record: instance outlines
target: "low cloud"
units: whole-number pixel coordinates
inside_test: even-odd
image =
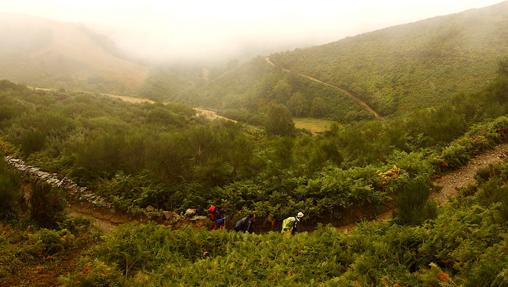
[[[236,1],[230,0],[200,1],[196,0],[184,1],[134,1],[130,0],[118,1],[56,1],[18,0],[0,2],[0,11],[38,16],[56,20],[82,23],[109,36],[122,48],[135,55],[144,59],[174,61],[229,59],[286,49],[325,43],[356,34],[388,26],[490,5],[500,2],[499,0],[451,0],[447,1],[429,0],[407,0],[385,1],[370,0],[348,1],[324,1],[289,0],[273,1],[264,0],[252,1]]]

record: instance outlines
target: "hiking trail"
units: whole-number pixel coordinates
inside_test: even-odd
[[[294,73],[299,76],[306,79],[311,81],[325,86],[336,90],[342,93],[361,106],[367,111],[371,114],[377,119],[382,119],[381,115],[377,112],[368,104],[353,93],[352,92],[340,87],[320,80],[316,78],[303,73],[292,71],[288,69],[281,66],[275,64],[270,58],[271,57],[266,57],[265,60],[271,67],[279,68],[283,71],[287,73]]]
[[[499,164],[508,158],[508,143],[497,145],[494,149],[488,150],[470,159],[467,164],[455,170],[440,176],[433,181],[434,185],[441,188],[440,192],[434,192],[429,196],[429,200],[436,202],[440,206],[444,206],[450,200],[458,196],[461,189],[475,183],[475,176],[478,171],[493,164]],[[375,222],[380,222],[390,220],[393,215],[394,207],[382,213],[376,218],[370,221]],[[337,227],[336,230],[343,232],[348,232],[354,229],[359,223],[353,223],[346,225]]]
[[[89,219],[94,226],[105,232],[110,232],[118,225],[138,221],[116,212],[111,209],[111,204],[85,187],[81,187],[65,177],[61,178],[56,174],[51,174],[40,170],[39,168],[27,165],[21,160],[11,156],[7,156],[3,159],[14,168],[30,176],[42,180],[55,187],[62,188],[68,191],[72,197],[77,198],[81,203],[78,204],[74,203],[69,205],[68,210],[70,216],[75,217],[83,217]],[[508,143],[504,143],[473,157],[463,166],[455,170],[440,176],[433,181],[435,186],[441,187],[441,191],[432,193],[429,197],[429,200],[434,201],[440,206],[444,205],[451,199],[458,196],[460,189],[475,183],[474,177],[478,170],[485,168],[493,164],[497,164],[508,158]],[[393,214],[394,208],[390,208],[371,220],[373,222],[380,222],[391,219]],[[212,120],[221,117],[205,109],[195,108],[199,115]],[[146,99],[140,101],[135,97],[131,102],[130,97],[124,97],[108,94],[101,94],[104,96],[112,97],[135,104],[146,103]],[[337,230],[347,232],[355,228],[359,222],[351,223],[351,224],[336,226]],[[299,75],[313,81],[341,90],[341,88],[322,82],[319,80],[303,74]],[[179,216],[169,211],[162,211],[167,221]],[[267,56],[266,61],[272,66],[277,67]],[[34,88],[45,91],[53,91],[53,89]],[[291,72],[289,69],[281,68],[284,72]],[[223,119],[233,121],[224,117]]]
[[[441,191],[431,194],[430,200],[435,201],[439,206],[443,206],[451,199],[459,195],[460,188],[461,189],[475,183],[475,175],[479,170],[487,167],[492,164],[499,164],[508,157],[508,143],[497,145],[494,149],[485,152],[469,160],[467,164],[456,170],[446,174],[433,181],[436,186],[442,187]]]
[[[105,233],[113,231],[118,225],[135,222],[139,221],[117,212],[112,209],[110,204],[106,202],[103,198],[94,194],[86,188],[77,186],[76,184],[67,178],[59,179],[58,175],[49,173],[42,171],[35,167],[27,165],[22,161],[11,156],[7,156],[3,159],[14,168],[32,177],[45,181],[53,186],[65,189],[75,198],[81,199],[80,203],[72,202],[67,209],[69,216],[89,219],[94,226]],[[477,171],[487,167],[492,164],[498,164],[508,158],[508,142],[497,146],[493,149],[484,152],[472,158],[467,164],[460,168],[449,173],[443,175],[434,180],[435,186],[442,187],[440,192],[432,193],[428,199],[437,202],[439,206],[443,206],[451,199],[458,195],[460,189],[475,183],[474,177]],[[374,222],[380,222],[391,219],[394,209],[390,208],[371,221]],[[358,222],[336,227],[337,230],[343,232],[349,232],[357,226]],[[167,219],[175,217],[174,213],[169,212]],[[97,204],[103,208],[96,208]]]

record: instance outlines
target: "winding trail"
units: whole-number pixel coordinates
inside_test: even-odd
[[[432,184],[442,189],[438,192],[435,192],[430,195],[429,201],[434,201],[441,207],[447,204],[452,199],[458,196],[461,189],[475,183],[475,176],[478,171],[491,165],[499,164],[508,159],[508,143],[497,145],[494,149],[486,151],[474,157],[465,165],[455,170],[445,174],[435,179]],[[389,220],[393,217],[394,208],[390,208],[371,221],[372,222],[381,222]],[[352,223],[350,224],[336,227],[337,230],[343,232],[349,232],[355,228],[359,223]]]
[[[105,233],[113,231],[118,225],[140,221],[130,218],[123,214],[118,213],[111,209],[110,205],[101,198],[93,194],[90,190],[76,185],[72,182],[65,179],[57,181],[58,175],[44,172],[35,167],[26,165],[23,161],[6,155],[5,161],[14,168],[31,176],[36,177],[49,183],[59,188],[63,188],[73,194],[88,201],[78,203],[73,201],[67,208],[68,214],[72,217],[80,217],[89,219],[94,226]],[[478,170],[485,168],[493,164],[498,164],[508,159],[508,143],[505,143],[474,157],[464,166],[456,170],[446,174],[434,180],[434,185],[441,187],[441,191],[431,194],[429,200],[437,202],[439,206],[443,206],[451,199],[459,195],[459,189],[475,183],[474,177]],[[390,208],[371,221],[374,222],[379,222],[390,220],[393,214],[393,208]],[[358,224],[358,222],[336,227],[339,232],[348,232],[354,229]],[[98,200],[103,206],[108,208],[95,208]]]
[[[61,179],[57,174],[50,174],[40,170],[36,167],[26,165],[22,160],[9,156],[5,156],[5,161],[15,168],[31,176],[39,178],[58,188],[63,188],[69,191],[73,196],[85,200],[85,204],[72,204],[68,207],[69,215],[75,217],[83,217],[91,220],[92,224],[104,232],[110,232],[118,225],[136,221],[113,211],[109,212],[104,211],[104,208],[109,209],[111,205],[103,198],[94,194],[85,187],[80,187],[71,181],[65,178]],[[434,201],[440,206],[445,205],[449,200],[458,196],[460,189],[475,183],[475,175],[479,170],[494,164],[498,164],[508,159],[508,143],[504,143],[471,158],[467,164],[456,170],[450,172],[439,177],[434,180],[434,185],[441,188],[440,192],[435,192],[430,195],[429,200]],[[195,108],[197,113],[211,120],[218,118],[233,121],[229,119],[221,117],[211,111]],[[380,222],[391,219],[393,214],[393,208],[390,208],[371,221],[376,222]],[[135,104],[146,103],[146,99],[141,101],[137,98],[126,97],[106,94],[101,95],[112,97]],[[349,232],[359,224],[357,223],[350,224],[336,227],[337,230],[343,232]],[[343,91],[341,88],[325,83],[304,74],[298,74],[308,79],[337,89]],[[95,209],[87,204],[98,205],[104,207],[100,209]],[[266,61],[272,66],[277,67],[267,56]],[[281,68],[286,72],[291,72],[289,69]],[[35,88],[39,90],[52,90],[50,89]]]
[[[295,72],[281,66],[275,64],[270,58],[271,57],[266,57],[265,60],[271,67],[279,68],[283,71],[287,73],[294,73],[299,76],[306,79],[325,86],[336,90],[347,96],[355,102],[362,106],[363,108],[371,114],[377,119],[382,119],[381,115],[377,112],[370,106],[368,104],[353,93],[345,89],[335,85],[328,83],[322,81],[314,77],[299,72]]]
[[[431,194],[430,200],[435,201],[439,206],[443,206],[451,199],[459,195],[459,190],[475,183],[475,176],[478,171],[493,164],[499,164],[508,158],[508,143],[497,145],[494,149],[485,152],[473,158],[464,166],[454,171],[437,178],[434,182],[437,187],[442,187],[441,191]]]
[[[219,119],[220,120],[222,120],[230,122],[237,123],[237,121],[220,115],[216,112],[205,108],[196,107],[192,109],[197,113],[198,116],[203,117],[211,121]]]
[[[71,217],[76,218],[83,218],[88,219],[93,226],[105,233],[111,232],[118,226],[122,224],[137,222],[125,216],[117,214],[113,211],[108,213],[103,210],[97,210],[92,206],[81,203],[77,203],[71,202],[66,210],[67,214]]]

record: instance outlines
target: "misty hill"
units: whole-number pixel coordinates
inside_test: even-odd
[[[2,40],[0,46],[0,79],[7,79],[35,86],[60,88],[79,89],[113,92],[128,92],[139,88],[144,80],[146,71],[144,67],[125,58],[106,37],[96,34],[82,26],[75,24],[52,21],[34,17],[5,14],[0,14],[0,36]]]
[[[508,55],[508,1],[486,8],[469,10],[461,13],[434,18],[414,23],[389,28],[349,38],[321,46],[284,53],[271,57],[273,61],[289,69],[305,73],[327,82],[347,88],[361,95],[385,114],[400,111],[404,111],[424,106],[430,106],[457,93],[476,91],[484,87],[494,78],[499,60]]]
[[[342,94],[322,85],[318,85],[298,75],[300,73],[310,76],[352,92],[364,100],[380,113],[386,115],[434,105],[461,93],[475,92],[486,86],[495,77],[499,61],[508,55],[508,1],[497,5],[393,27],[345,39],[325,45],[271,55],[269,59],[279,67],[270,67],[262,57],[230,70],[222,75],[209,75],[212,80],[201,96],[204,102],[225,109],[233,106],[251,109],[261,108],[267,101],[275,101],[285,104],[297,116],[329,117],[339,120],[348,120],[369,117],[363,109]]]

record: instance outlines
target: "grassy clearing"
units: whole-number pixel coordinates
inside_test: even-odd
[[[304,129],[309,131],[314,134],[321,133],[327,131],[331,128],[332,124],[337,122],[331,120],[312,118],[293,118],[294,124],[295,122],[295,127],[299,129]]]

